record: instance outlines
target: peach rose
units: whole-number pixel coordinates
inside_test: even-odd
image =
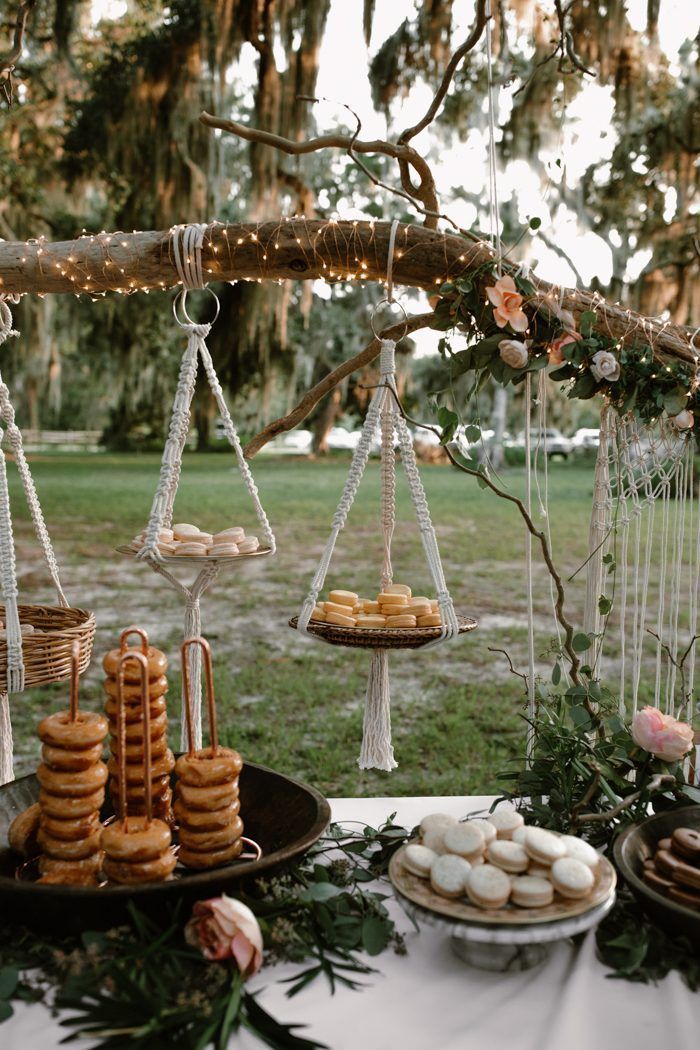
[[[640,747],[666,762],[674,762],[683,757],[693,747],[693,730],[689,725],[661,712],[658,708],[647,705],[635,715],[632,722],[631,731],[634,742]]]
[[[515,332],[527,332],[529,322],[527,317],[521,308],[523,299],[521,294],[517,292],[515,282],[509,274],[497,279],[494,286],[486,287],[486,295],[494,307],[494,319],[499,328],[503,328],[509,323]]]
[[[559,366],[564,362],[563,349],[565,346],[575,342],[580,341],[582,337],[579,333],[574,331],[566,332],[557,338],[549,345],[548,352],[548,361],[550,366]]]
[[[678,429],[683,430],[692,429],[694,425],[694,415],[692,411],[688,409],[685,409],[670,418],[671,423]]]
[[[259,971],[262,962],[263,942],[260,927],[254,913],[243,902],[223,896],[195,903],[191,918],[186,925],[184,933],[187,943],[200,949],[207,960],[221,960],[233,958],[244,979]]]

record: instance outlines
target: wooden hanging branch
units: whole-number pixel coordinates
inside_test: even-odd
[[[203,249],[203,268],[210,281],[320,279],[332,282],[386,280],[390,222],[293,219],[254,224],[210,224]],[[172,253],[172,231],[119,233],[85,235],[75,241],[50,243],[42,239],[30,242],[0,242],[0,294],[84,293],[94,297],[110,291],[125,293],[162,290],[179,284]],[[436,293],[443,282],[462,274],[476,274],[481,286],[494,280],[490,273],[496,256],[490,244],[413,225],[401,225],[397,234],[393,269],[395,284]],[[585,310],[596,310],[599,327],[622,344],[649,343],[658,354],[695,364],[697,353],[691,346],[692,330],[654,318],[647,318],[582,289],[562,289],[531,276],[535,292],[525,303],[526,312],[550,303],[570,311],[576,319]]]

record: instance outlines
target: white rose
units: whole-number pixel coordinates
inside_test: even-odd
[[[499,342],[498,346],[501,359],[511,368],[518,369],[525,367],[528,363],[529,357],[528,351],[529,341],[524,342],[517,340],[506,339]]]
[[[690,429],[694,426],[694,415],[692,411],[688,409],[686,409],[671,417],[670,421],[676,428],[681,430]]]
[[[594,354],[591,362],[590,369],[594,377],[598,380],[605,380],[612,383],[620,378],[620,365],[618,360],[612,353],[602,350]]]

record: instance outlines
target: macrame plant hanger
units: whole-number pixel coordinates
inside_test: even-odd
[[[95,628],[95,616],[83,610],[71,609],[62,588],[56,559],[32,476],[24,451],[21,431],[17,425],[8,387],[0,375],[0,583],[2,593],[6,665],[0,672],[0,785],[13,780],[13,741],[8,694],[18,693],[31,686],[58,681],[70,677],[74,661],[74,643],[79,642],[79,674],[85,670],[89,662]],[[57,608],[19,605],[15,550],[5,454],[1,446],[5,431],[23,488],[38,541],[56,593]],[[12,316],[8,301],[17,302],[19,297],[0,296],[0,347],[8,338],[19,336],[12,326]],[[23,639],[20,621],[20,609],[27,624],[36,621],[40,629]]]
[[[217,577],[221,566],[263,554],[274,554],[276,547],[275,538],[260,500],[258,490],[247,462],[207,346],[206,340],[219,312],[219,302],[214,292],[208,289],[215,301],[215,317],[206,324],[195,324],[186,312],[188,290],[206,288],[202,265],[202,250],[207,224],[191,224],[172,227],[173,258],[182,286],[173,304],[174,318],[189,338],[181,362],[178,382],[167,438],[162,457],[159,483],[154,497],[143,547],[136,555],[137,559],[145,561],[176,590],[185,604],[184,640],[201,635],[200,599]],[[172,526],[174,504],[179,484],[183,454],[190,426],[191,405],[195,389],[198,364],[200,360],[220,414],[225,434],[235,453],[238,468],[254,507],[262,533],[261,548],[254,553],[222,558],[207,557],[175,559],[163,556],[157,547],[160,530]],[[198,646],[188,649],[189,676],[191,685],[190,699],[195,748],[200,748],[202,739],[201,716],[201,652]],[[181,582],[166,565],[184,563],[203,563],[194,581],[188,585]],[[187,727],[188,700],[183,683],[182,702],[182,749],[189,747]],[[178,315],[178,310],[182,311],[183,321]],[[128,548],[119,548],[124,554]]]
[[[446,583],[435,533],[417,466],[412,437],[401,412],[395,378],[395,341],[382,338],[380,353],[380,382],[372,397],[342,495],[334,516],[330,535],[298,618],[289,622],[298,629],[333,643],[373,649],[365,701],[362,745],[358,764],[360,768],[390,771],[396,767],[391,740],[390,689],[387,648],[427,648],[476,626],[476,621],[457,617]],[[395,523],[395,461],[394,440],[396,436],[429,570],[435,589],[443,626],[431,632],[438,635],[427,642],[419,629],[336,629],[330,634],[322,629],[328,625],[311,622],[311,616],[324,584],[339,534],[343,528],[362,479],[378,428],[381,433],[381,464],[380,469],[383,557],[380,582],[383,591],[393,580],[391,546]],[[387,297],[378,304],[394,305],[392,274],[393,257],[398,221],[394,221],[391,228],[387,264]]]

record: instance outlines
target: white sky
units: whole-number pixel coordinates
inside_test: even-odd
[[[542,219],[542,232],[569,256],[586,284],[596,274],[606,283],[613,272],[611,247],[596,235],[581,228],[574,213],[561,204],[552,215],[548,204],[547,181],[565,178],[569,187],[574,189],[586,168],[593,163],[604,164],[612,154],[616,139],[609,126],[613,110],[612,88],[590,81],[567,106],[565,126],[555,146],[542,151],[540,168],[519,160],[498,168],[498,187],[501,200],[516,196],[519,219],[525,224],[533,215]],[[332,100],[315,107],[319,131],[349,121],[341,103],[347,101],[362,119],[362,138],[384,137],[387,133],[384,117],[374,111],[367,73],[367,53],[362,34],[362,0],[332,0],[320,57],[317,94]],[[465,127],[462,141],[431,160],[446,211],[461,225],[488,229],[488,207],[480,215],[472,203],[450,200],[450,190],[460,186],[470,193],[483,195],[488,182],[488,137],[486,131]],[[700,0],[662,0],[659,33],[661,45],[673,67],[677,66],[678,52],[684,40],[697,32]],[[572,286],[577,280],[571,267],[539,239],[533,239],[531,246],[522,250],[541,278]],[[414,0],[383,0],[376,4],[371,43],[371,53],[414,12]],[[433,94],[427,86],[418,83],[392,114],[398,126],[407,127],[423,114]],[[457,0],[453,10],[455,43],[463,39],[473,20],[474,0]],[[93,20],[121,17],[126,11],[126,0],[93,0]],[[255,50],[247,44],[235,71],[237,78],[252,85],[255,74]],[[627,0],[628,17],[634,30],[642,31],[646,23],[646,0]],[[504,122],[510,109],[515,86],[500,90],[498,118]],[[648,255],[639,251],[629,266],[627,277],[633,281],[648,260]],[[418,332],[419,353],[431,352],[436,342],[435,332]],[[429,150],[431,141],[426,131],[413,141],[417,149]],[[339,217],[356,218],[361,213],[349,210]],[[561,157],[562,169],[553,162]]]

